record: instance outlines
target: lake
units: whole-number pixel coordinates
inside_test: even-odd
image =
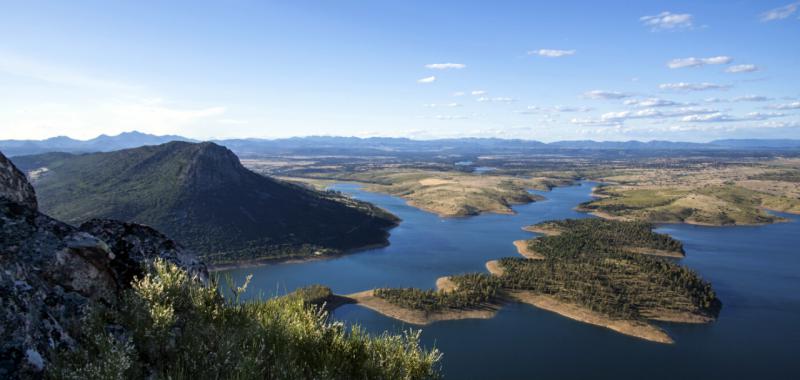
[[[683,241],[687,256],[681,262],[711,281],[723,305],[719,320],[709,325],[660,324],[677,342],[673,345],[662,345],[618,334],[606,329],[577,322],[527,305],[509,303],[493,319],[446,321],[422,327],[425,346],[435,346],[444,352],[443,367],[446,378],[460,379],[639,378],[662,379],[689,378],[718,379],[745,378],[796,378],[800,373],[800,361],[795,350],[800,346],[800,229],[796,216],[780,214],[792,222],[752,227],[704,227],[684,225],[663,225],[657,230]],[[590,217],[573,209],[576,205],[591,198],[592,181],[574,186],[556,188],[549,192],[537,192],[547,200],[513,207],[517,215],[482,215],[474,217],[445,219],[409,206],[400,198],[362,191],[356,184],[336,184],[333,188],[387,209],[404,220],[391,231],[391,245],[327,260],[236,269],[228,272],[240,283],[247,274],[254,274],[247,296],[283,294],[296,288],[316,283],[330,286],[335,293],[345,294],[377,287],[409,287],[434,288],[437,277],[467,272],[485,272],[485,261],[517,254],[512,241],[536,236],[520,228],[546,220]],[[350,323],[357,323],[376,333],[384,331],[397,332],[412,327],[357,305],[345,305],[334,312],[332,317]]]

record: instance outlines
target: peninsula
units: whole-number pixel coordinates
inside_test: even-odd
[[[525,228],[530,231],[547,232],[545,236],[515,243],[526,258],[507,257],[487,262],[486,267],[491,275],[475,273],[441,278],[437,281],[437,290],[423,290],[412,288],[379,288],[344,296],[351,301],[390,317],[412,324],[423,325],[442,320],[474,318],[491,318],[504,302],[512,301],[529,304],[575,320],[607,328],[622,334],[655,342],[669,344],[674,342],[667,333],[652,322],[707,323],[716,320],[721,305],[710,285],[695,273],[670,259],[684,256],[682,243],[666,235],[653,232],[651,224],[640,222],[623,222],[589,218],[585,219],[551,221]]]

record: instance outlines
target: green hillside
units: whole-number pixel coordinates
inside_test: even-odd
[[[34,182],[42,212],[76,225],[92,218],[110,218],[151,225],[198,252],[205,260],[214,263],[266,258],[328,254],[371,245],[386,243],[387,229],[396,223],[396,217],[368,203],[357,201],[333,192],[321,192],[269,178],[246,170],[230,150],[213,143],[170,142],[166,144],[110,152],[78,155],[56,154],[16,157],[13,161],[26,172],[35,171]]]

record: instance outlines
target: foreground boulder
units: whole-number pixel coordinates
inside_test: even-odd
[[[0,152],[0,378],[40,378],[50,361],[47,354],[56,350],[73,348],[81,335],[83,320],[91,304],[97,303],[111,305],[117,302],[122,291],[130,287],[131,280],[144,274],[148,266],[157,258],[173,263],[202,280],[208,277],[206,268],[194,255],[160,233],[148,227],[108,220],[92,220],[77,228],[48,217],[37,210],[37,200],[33,189],[22,173]]]
[[[115,278],[120,286],[127,286],[134,278],[141,277],[144,273],[145,266],[157,259],[161,259],[186,270],[190,276],[197,277],[205,282],[208,278],[208,272],[206,267],[192,251],[184,248],[158,231],[150,227],[138,224],[106,219],[93,219],[82,224],[78,229],[100,239],[106,243],[115,256],[110,265]]]

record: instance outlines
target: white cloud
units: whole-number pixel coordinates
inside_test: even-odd
[[[476,96],[481,96],[487,94],[487,92],[483,90],[473,90],[472,92],[471,90],[471,95]]]
[[[249,120],[231,119],[218,119],[214,121],[220,124],[231,125],[245,125],[249,124]]]
[[[769,101],[773,99],[765,96],[757,95],[745,95],[747,96],[742,96],[733,98],[732,101],[737,102],[758,102]]]
[[[466,64],[456,63],[435,63],[433,64],[429,64],[425,65],[426,68],[431,69],[440,70],[457,69],[461,69],[466,68]]]
[[[711,114],[719,113],[719,110],[705,108],[691,107],[684,107],[670,110],[650,108],[635,110],[616,111],[603,113],[599,118],[579,119],[571,119],[572,124],[593,125],[610,125],[608,124],[622,125],[626,120],[633,119],[665,119],[686,116],[694,116],[698,117]]]
[[[566,106],[561,105],[553,106],[527,106],[525,110],[515,112],[522,114],[535,115],[547,113],[549,114],[556,113],[569,113],[588,112],[594,109],[588,107]]]
[[[693,91],[716,90],[726,89],[730,87],[729,85],[723,85],[705,82],[699,83],[693,83],[680,82],[676,83],[670,83],[660,84],[659,88],[666,90]]]
[[[657,98],[648,98],[644,99],[631,99],[624,101],[624,104],[637,107],[663,107],[680,105],[680,103],[668,100]]]
[[[586,107],[564,106],[556,106],[552,108],[557,112],[564,112],[568,113],[575,112],[588,112],[592,110],[592,108],[590,107]]]
[[[687,122],[735,122],[756,121],[787,116],[785,114],[777,112],[751,112],[742,117],[737,117],[718,112],[713,113],[695,114],[684,116],[680,121]]]
[[[221,117],[228,112],[225,106],[188,106],[179,102],[169,102],[152,93],[144,86],[99,76],[9,53],[0,52],[0,74],[16,77],[22,77],[36,82],[35,91],[56,95],[14,100],[16,104],[6,112],[0,112],[0,125],[9,126],[0,132],[6,138],[44,138],[56,135],[66,135],[76,138],[91,138],[101,134],[114,134],[135,130],[156,134],[195,134],[195,129],[221,125],[242,124],[243,120]],[[22,86],[32,86],[27,81]]]
[[[483,96],[478,98],[477,99],[478,102],[488,102],[505,103],[509,103],[514,102],[517,100],[516,99],[509,97],[487,97]]]
[[[673,110],[665,111],[652,108],[649,108],[636,111],[630,111],[612,112],[601,115],[601,119],[607,119],[612,118],[616,120],[621,120],[631,118],[668,118],[689,115],[701,115],[717,113],[718,111],[713,109],[692,107],[684,107]]]
[[[417,80],[418,83],[432,83],[438,79],[434,76],[428,76],[430,77],[425,77]]]
[[[758,125],[763,128],[800,128],[800,121],[771,121],[764,123]]]
[[[0,72],[6,74],[34,79],[43,82],[53,85],[76,87],[87,89],[103,90],[108,91],[133,91],[142,89],[141,86],[129,84],[85,74],[68,68],[60,67],[46,64],[30,58],[5,52],[0,52]]]
[[[600,119],[603,121],[621,121],[626,119],[630,117],[632,113],[631,111],[621,111],[617,112],[608,112],[601,115]]]
[[[559,57],[570,56],[575,54],[577,50],[569,50],[547,49],[541,49],[534,51],[529,51],[528,54],[531,55],[536,55],[553,58]]]
[[[715,109],[696,107],[683,107],[675,110],[669,111],[663,114],[666,117],[674,117],[693,114],[710,114],[719,112]]]
[[[786,116],[786,114],[785,113],[775,112],[751,112],[747,114],[747,118],[751,120],[766,120],[766,119],[782,117]]]
[[[148,99],[138,100],[106,100],[98,102],[84,102],[65,104],[38,104],[17,109],[13,112],[0,113],[0,125],[14,125],[13,134],[3,135],[7,138],[44,138],[56,135],[66,135],[76,138],[91,138],[103,133],[112,134],[135,130],[157,134],[185,134],[195,129],[195,127],[210,123],[230,124],[227,120],[218,118],[227,112],[226,107],[188,108]]]
[[[720,125],[716,125],[712,123],[700,123],[703,125],[672,125],[666,128],[666,131],[673,132],[716,132],[728,134],[732,132],[743,130],[750,130],[757,133],[757,129],[762,128],[772,128],[776,129],[787,128],[796,128],[800,127],[800,122],[796,121],[768,121],[766,122],[755,125],[749,123],[737,125],[736,124]],[[649,132],[658,132],[663,131],[660,129],[650,129]]]
[[[461,115],[437,115],[433,117],[438,120],[458,120],[469,119],[469,116]]]
[[[736,65],[728,67],[725,71],[725,72],[730,73],[743,73],[754,72],[759,70],[759,67],[753,64],[739,64],[741,65]]]
[[[685,122],[713,122],[730,121],[734,121],[735,119],[728,115],[717,112],[718,113],[704,114],[698,114],[688,115],[680,119]]]
[[[592,91],[588,91],[583,94],[584,98],[595,99],[620,99],[625,98],[631,96],[625,93],[613,91],[593,90]]]
[[[800,101],[797,101],[793,102],[784,104],[780,104],[768,106],[768,108],[779,110],[789,110],[800,109]]]
[[[666,63],[668,68],[673,69],[691,67],[698,67],[706,65],[712,65],[727,64],[733,61],[733,58],[728,56],[715,56],[713,57],[703,58],[691,57],[674,59]]]
[[[457,97],[463,96],[466,94],[462,91],[458,91],[453,93],[452,92],[452,96]]]
[[[461,107],[461,104],[453,102],[452,103],[438,104],[435,103],[427,104],[422,105],[427,108],[450,108]]]
[[[583,118],[574,118],[570,119],[570,123],[578,125],[597,126],[609,126],[620,127],[621,123],[618,122],[599,119]]]
[[[665,30],[675,30],[691,28],[693,25],[693,16],[690,14],[677,14],[665,11],[657,15],[640,17],[640,20],[643,24],[651,28],[652,31]]]
[[[771,21],[785,19],[789,17],[795,13],[800,5],[800,2],[794,2],[796,3],[791,3],[784,6],[772,9],[761,14],[760,19],[762,22]]]

